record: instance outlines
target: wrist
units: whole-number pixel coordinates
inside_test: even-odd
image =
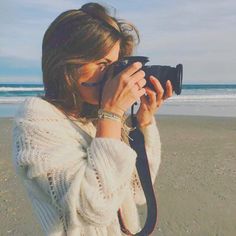
[[[139,128],[144,128],[152,124],[153,122],[153,117],[152,117],[148,119],[142,119],[138,117],[137,116],[138,124]]]
[[[138,124],[139,128],[144,128],[152,124],[151,120],[150,122],[143,123],[139,123],[139,126]]]
[[[119,115],[119,114],[109,111],[108,111],[104,109],[99,109],[98,112],[98,119],[100,120],[104,119],[113,120],[113,121],[121,123],[122,121],[122,116]]]
[[[121,137],[121,130],[122,124],[119,120],[117,123],[117,121],[110,118],[100,118],[98,119],[97,128],[96,137],[102,137],[113,138],[120,139]]]
[[[112,113],[117,115],[121,117],[124,115],[125,111],[122,109],[118,107],[113,107],[115,106],[111,107],[109,106],[105,106],[101,108],[103,111]]]

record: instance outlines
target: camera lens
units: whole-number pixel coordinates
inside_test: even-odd
[[[183,65],[179,64],[175,67],[168,66],[154,65],[145,65],[148,61],[149,63],[149,58],[144,56],[131,56],[129,57],[125,57],[115,63],[114,71],[114,75],[116,75],[135,62],[141,62],[143,66],[142,69],[145,73],[145,78],[147,82],[145,86],[155,91],[153,84],[149,81],[148,77],[152,75],[158,79],[162,86],[165,92],[166,90],[166,84],[167,80],[170,80],[173,88],[173,90],[177,95],[181,94],[182,89],[183,71]]]
[[[177,95],[181,94],[182,87],[183,71],[183,66],[182,64],[178,64],[176,67],[176,78],[177,84],[176,82],[175,92]]]
[[[158,79],[162,86],[165,92],[166,88],[166,84],[167,80],[170,80],[173,88],[173,90],[177,95],[181,94],[182,86],[182,81],[183,75],[182,77],[183,72],[183,68],[182,64],[178,64],[176,67],[164,66],[156,65],[148,66],[144,66],[143,69],[145,72],[145,78],[147,78],[152,75]],[[150,88],[155,91],[155,89],[152,83],[147,79],[147,81],[146,86]]]

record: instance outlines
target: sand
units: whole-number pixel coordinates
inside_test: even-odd
[[[159,223],[152,235],[163,236],[183,236],[187,235],[196,236],[236,236],[236,118],[200,117],[192,116],[159,116],[157,120],[160,131],[162,143],[162,161],[158,177],[155,184],[155,191],[157,196],[158,202]],[[0,125],[0,235],[13,235],[22,236],[43,235],[34,215],[30,204],[20,182],[17,178],[14,171],[11,160],[11,128],[12,120],[8,118],[0,118]],[[140,214],[143,220],[145,213],[145,208],[140,208]]]

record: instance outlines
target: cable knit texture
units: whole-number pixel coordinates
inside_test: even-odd
[[[14,118],[13,131],[13,164],[26,190],[34,212],[42,228],[45,235],[56,236],[99,236],[117,236],[123,235],[118,221],[117,212],[120,207],[122,216],[127,228],[134,233],[140,230],[140,223],[136,204],[145,204],[145,199],[138,176],[135,165],[137,154],[127,143],[117,139],[96,137],[96,128],[91,122],[84,124],[78,121],[72,121],[53,105],[38,97],[31,97],[26,99],[19,108]],[[146,151],[148,156],[153,183],[160,165],[160,138],[154,117],[153,124],[141,129],[144,135]]]

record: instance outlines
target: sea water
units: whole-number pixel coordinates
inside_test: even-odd
[[[184,115],[209,116],[236,117],[236,84],[184,84],[181,95],[173,95],[171,98],[167,99],[158,111],[158,114],[169,115]],[[21,103],[28,97],[32,97],[44,95],[44,89],[42,84],[0,84],[0,117],[13,117]],[[135,108],[135,112],[138,108],[139,104]]]

